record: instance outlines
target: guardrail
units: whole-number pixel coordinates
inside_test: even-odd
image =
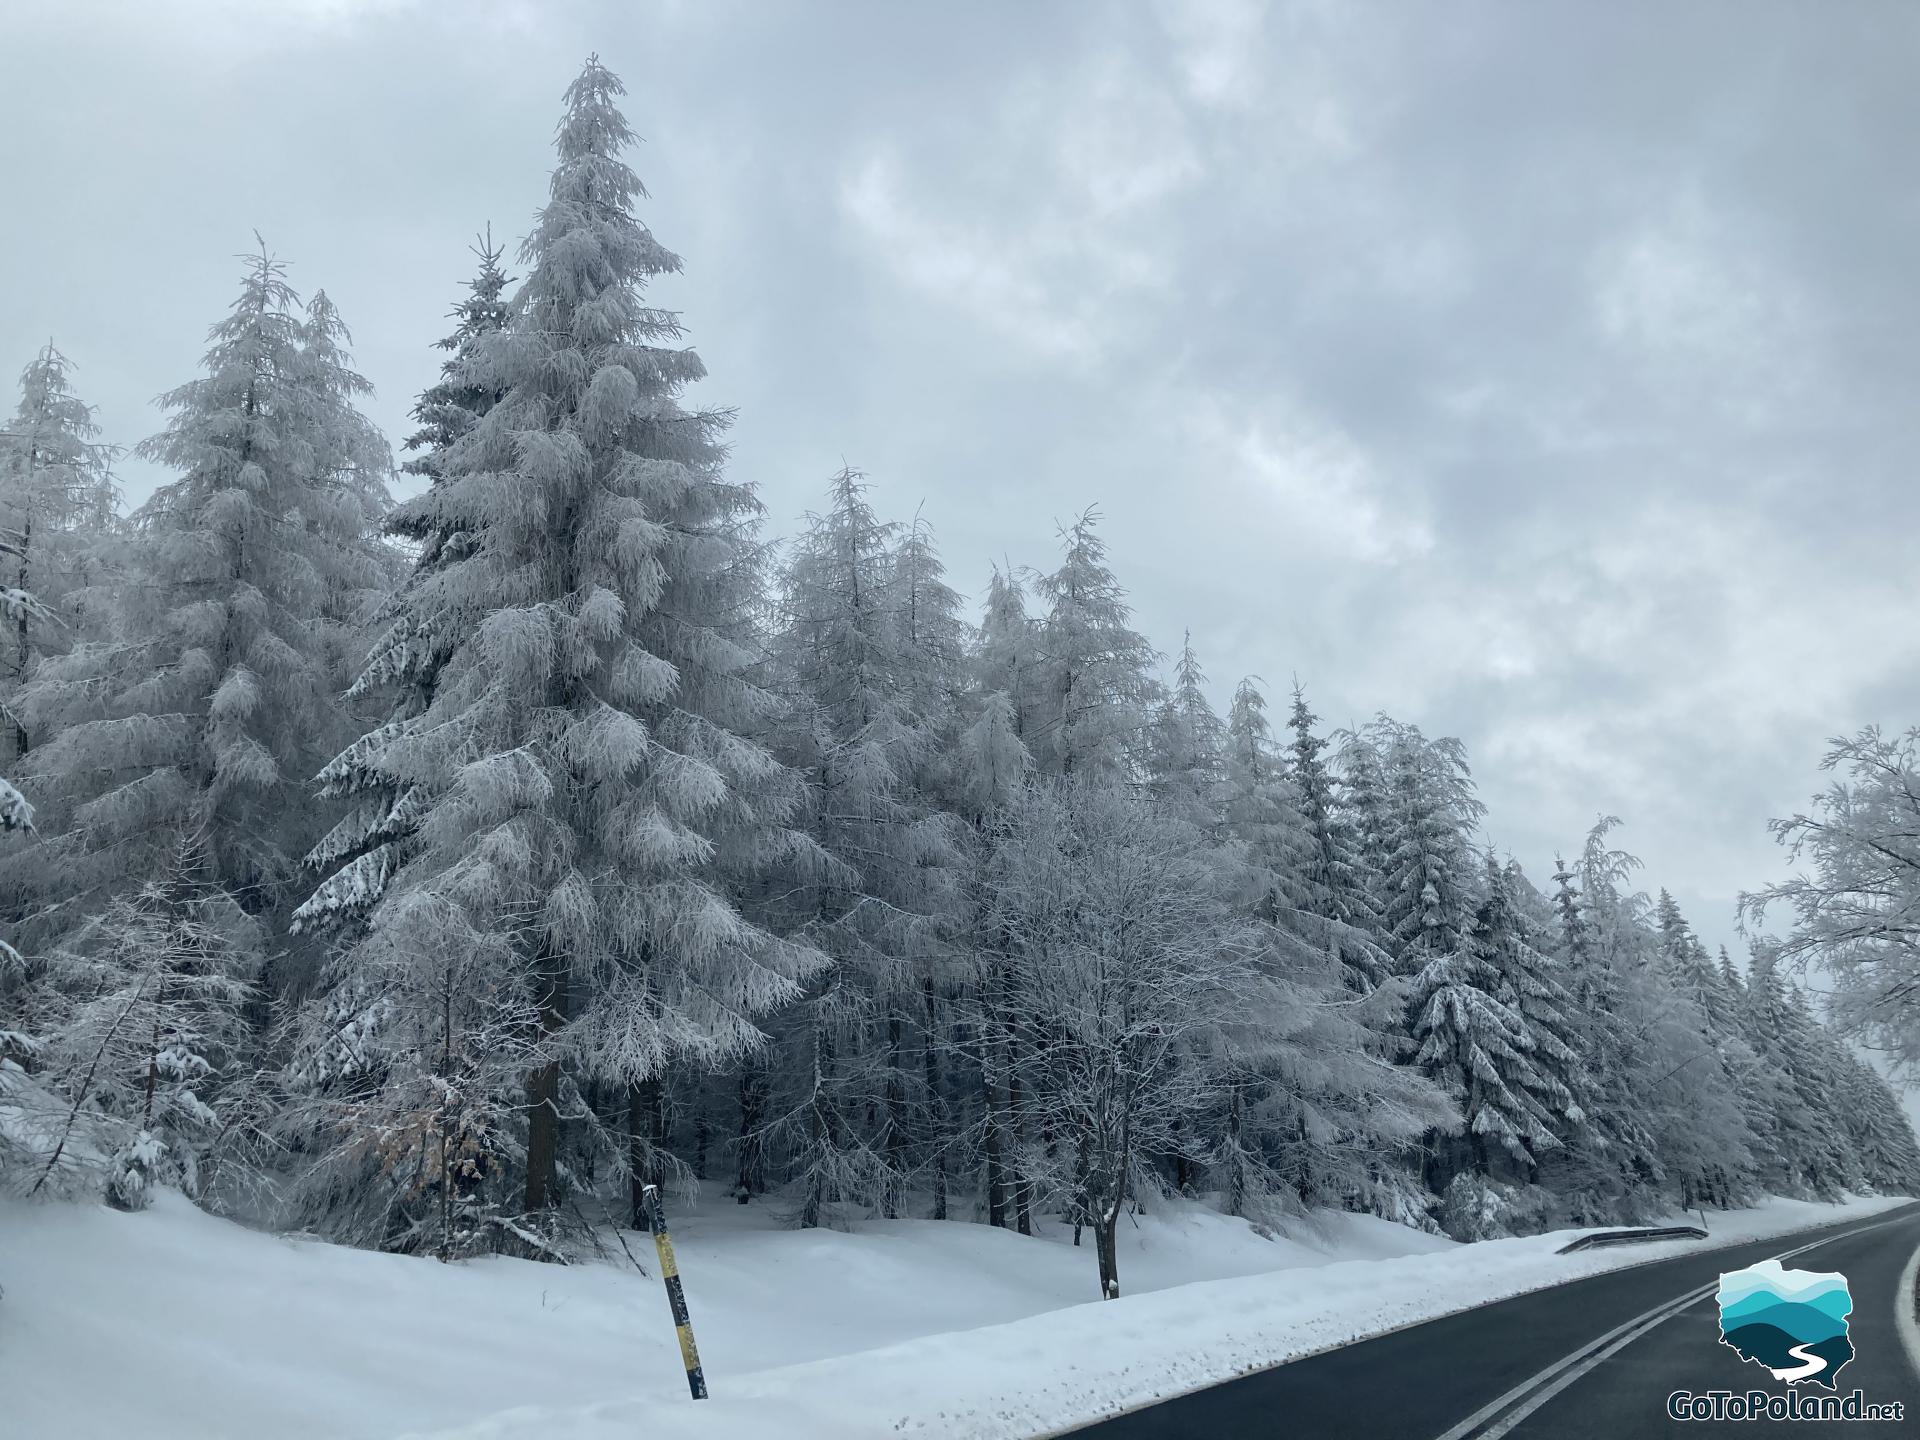
[[[1673,1239],[1707,1238],[1708,1231],[1694,1226],[1677,1226],[1601,1232],[1581,1236],[1555,1252],[1561,1254],[1605,1246]]]

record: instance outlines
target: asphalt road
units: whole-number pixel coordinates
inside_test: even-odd
[[[1920,1436],[1920,1383],[1895,1325],[1896,1290],[1904,1267],[1920,1243],[1920,1204],[1864,1221],[1676,1257],[1521,1296],[1276,1367],[1074,1432],[1091,1440],[1547,1440],[1620,1440],[1672,1436],[1697,1440],[1822,1430],[1839,1436]],[[1854,1305],[1848,1324],[1856,1358],[1838,1376],[1842,1396],[1858,1387],[1868,1402],[1904,1402],[1905,1418],[1898,1422],[1675,1420],[1667,1415],[1668,1395],[1677,1390],[1787,1393],[1788,1387],[1720,1343],[1714,1291],[1719,1273],[1805,1247],[1785,1265],[1846,1274]],[[1832,1393],[1804,1383],[1794,1388],[1803,1395]]]

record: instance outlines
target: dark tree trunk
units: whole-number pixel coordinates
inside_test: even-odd
[[[1024,1149],[1027,1131],[1024,1100],[1017,1076],[1009,1073],[1008,1101],[1013,1145],[1012,1188],[1017,1232],[1023,1235],[1032,1235],[1031,1188],[1024,1166]]]
[[[932,1218],[939,1221],[948,1218],[946,1159],[947,1136],[945,1098],[942,1092],[939,1063],[938,1026],[935,992],[933,981],[929,977],[924,983],[925,1018],[926,1030],[923,1058],[931,1143],[932,1180],[933,1184]]]
[[[882,1199],[883,1218],[898,1218],[901,1210],[903,1185],[908,1166],[907,1147],[908,1126],[904,1075],[903,1020],[897,1006],[889,1000],[887,1023],[888,1074],[886,1087],[887,1127],[885,1150],[889,1167]]]
[[[736,1191],[737,1204],[746,1204],[761,1190],[763,1182],[763,1151],[760,1131],[764,1122],[767,1093],[765,1077],[754,1060],[750,1058],[743,1064],[739,1085],[740,1125],[738,1139],[739,1172]]]
[[[1120,1198],[1115,1194],[1109,1203],[1103,1203],[1094,1221],[1095,1236],[1102,1296],[1109,1300],[1119,1298],[1120,1290],[1117,1268],[1117,1224],[1121,1208]]]
[[[1000,1089],[993,1079],[993,1066],[980,1066],[979,1079],[987,1108],[987,1224],[1006,1230],[1006,1157],[1004,1153],[1004,1138],[1000,1133]],[[988,1048],[999,1048],[994,1044]]]
[[[559,1116],[558,1111],[559,1061],[551,1059],[531,1072],[528,1083],[529,1120],[524,1208],[529,1214],[544,1211],[556,1203],[556,1169]],[[541,1041],[548,1041],[563,1025],[567,1015],[569,974],[567,960],[543,945],[535,964]]]
[[[1243,1085],[1236,1081],[1230,1084],[1230,1105],[1228,1121],[1228,1171],[1226,1189],[1226,1213],[1238,1217],[1246,1214],[1247,1184],[1245,1157],[1243,1146],[1245,1098]]]
[[[665,1137],[664,1085],[659,1075],[628,1087],[629,1172],[631,1225],[635,1230],[648,1228],[644,1199],[645,1186],[660,1184],[663,1176],[662,1153]]]

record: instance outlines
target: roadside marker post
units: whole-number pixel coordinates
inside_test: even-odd
[[[643,1190],[643,1204],[655,1242],[692,1398],[696,1400],[709,1397],[691,1326],[689,1314],[670,1237],[665,1224],[657,1185],[647,1184]]]

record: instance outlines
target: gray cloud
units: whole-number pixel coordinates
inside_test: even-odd
[[[1763,821],[1805,801],[1827,733],[1920,717],[1920,627],[1904,549],[1920,515],[1912,481],[1920,299],[1906,272],[1920,241],[1911,78],[1920,13],[1897,5],[1390,5],[1174,0],[1148,7],[747,3],[430,5],[397,0],[16,5],[0,67],[9,220],[0,238],[0,361],[56,334],[116,440],[156,428],[147,398],[190,374],[254,228],[344,309],[396,440],[480,226],[517,238],[540,199],[559,92],[590,48],[627,79],[653,228],[688,264],[663,290],[713,371],[701,399],[740,407],[733,462],[786,528],[844,456],[867,469],[898,514],[924,501],[961,587],[979,589],[991,560],[1046,564],[1055,522],[1096,501],[1145,630],[1167,647],[1190,625],[1223,699],[1239,675],[1300,676],[1331,723],[1387,708],[1469,742],[1493,813],[1489,832],[1537,873],[1606,809],[1711,940],[1732,939],[1731,896],[1779,869]]]

